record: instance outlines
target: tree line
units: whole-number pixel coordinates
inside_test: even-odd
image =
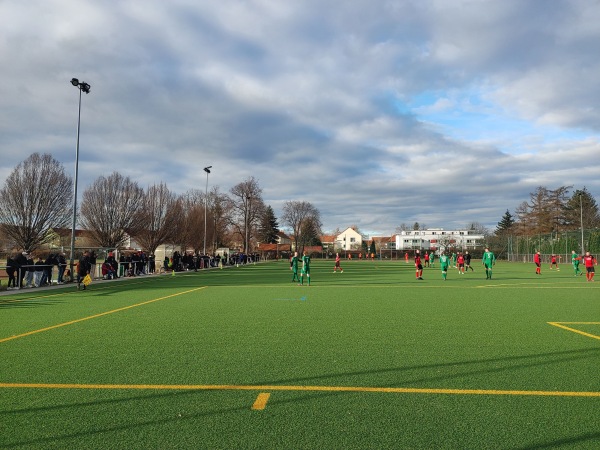
[[[570,192],[573,186],[562,186],[555,189],[539,186],[534,192],[530,193],[529,201],[525,201],[516,207],[514,216],[507,210],[497,225],[495,232],[497,236],[512,234],[523,236],[532,236],[542,234],[557,234],[562,232],[576,230],[582,227],[587,230],[600,228],[600,211],[596,200],[586,188],[575,190],[571,195]]]
[[[258,179],[251,177],[233,186],[227,194],[216,185],[208,192],[192,189],[179,195],[170,190],[165,182],[154,183],[145,189],[129,177],[114,171],[111,175],[98,177],[82,194],[79,210],[79,226],[88,232],[94,244],[99,247],[111,249],[121,248],[129,237],[135,239],[145,252],[152,253],[161,245],[170,244],[202,254],[206,245],[207,253],[219,247],[236,248],[247,253],[253,250],[255,243],[276,243],[279,230],[279,222],[272,207],[264,203]],[[33,252],[52,241],[57,229],[70,228],[73,214],[73,183],[61,164],[49,154],[35,153],[16,166],[6,180],[0,194],[0,230],[8,242],[6,246]],[[297,249],[309,245],[320,236],[322,224],[319,210],[307,201],[286,201],[283,206],[281,221],[292,231]]]
[[[489,237],[489,242],[499,254],[516,260],[539,251],[545,254],[563,253],[567,258],[571,250],[600,252],[600,212],[597,202],[586,187],[572,191],[573,186],[561,186],[555,189],[539,186],[530,196],[528,201],[524,201],[515,208],[514,216],[508,209],[498,223],[493,236]]]

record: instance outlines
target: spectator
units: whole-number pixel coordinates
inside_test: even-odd
[[[105,261],[102,265],[101,269],[102,273],[103,279],[107,280],[111,280],[115,278],[115,273],[112,265],[107,261]]]
[[[113,252],[109,252],[104,264],[108,264],[110,266],[110,270],[112,273],[112,278],[118,278],[118,264],[114,256]]]
[[[64,284],[64,274],[66,269],[67,263],[64,252],[62,252],[58,254],[56,258],[56,262],[58,266],[58,271],[57,284],[61,285]]]
[[[17,271],[17,264],[15,260],[13,255],[9,255],[7,259],[6,266],[6,272],[8,276],[8,285],[7,289],[10,290],[14,288],[16,288],[16,278],[15,274]],[[11,286],[12,283],[12,288]]]
[[[18,286],[20,289],[23,285],[23,279],[27,270],[27,256],[28,256],[27,252],[23,251],[23,252],[18,254],[15,260],[16,264],[16,275],[18,282]]]
[[[34,287],[40,287],[41,285],[44,272],[44,262],[41,257],[38,256],[37,260],[35,263],[34,283]]]
[[[155,255],[154,254],[150,254],[149,258],[148,256],[149,273],[154,274],[156,269]]]
[[[78,266],[77,287],[79,291],[82,282],[86,275],[90,274],[92,267],[90,255],[90,251],[85,251],[79,261]],[[83,290],[87,290],[85,284],[83,286]]]
[[[46,277],[45,277],[48,284],[48,285],[52,285],[53,268],[55,264],[57,264],[56,258],[55,258],[54,254],[49,254],[45,261],[45,269]]]
[[[25,280],[25,287],[28,288],[34,287],[34,281],[35,263],[33,258],[31,255],[27,255],[27,265],[26,263],[27,270]]]

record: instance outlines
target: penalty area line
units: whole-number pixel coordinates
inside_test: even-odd
[[[547,322],[548,324],[565,330],[585,336],[591,338],[600,340],[600,336],[589,333],[564,325],[564,324],[595,325],[600,324],[599,322]]]
[[[600,392],[588,391],[554,391],[532,390],[504,390],[470,389],[414,388],[386,387],[336,386],[305,386],[283,385],[176,385],[146,384],[70,384],[48,383],[0,383],[0,388],[27,389],[77,389],[100,390],[214,390],[265,391],[313,392],[382,393],[409,394],[469,395],[523,396],[566,397],[591,397],[600,398]],[[257,398],[255,404],[266,404],[269,393]]]

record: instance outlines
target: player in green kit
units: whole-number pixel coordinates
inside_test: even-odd
[[[296,251],[290,262],[290,269],[291,269],[293,273],[292,282],[296,281],[300,282],[301,281],[298,275],[298,254]]]
[[[484,253],[483,254],[482,263],[485,267],[486,275],[486,279],[492,279],[492,268],[494,264],[495,266],[495,261],[496,259],[494,253],[489,250],[489,248],[486,248]]]
[[[304,275],[306,275],[309,287],[310,285],[310,257],[308,256],[306,251],[303,252],[302,260],[301,279],[300,277],[301,285],[305,284],[304,283]]]
[[[442,252],[439,257],[439,262],[441,267],[442,275],[444,282],[447,278],[447,276],[448,268],[450,260],[448,256],[443,252]]]
[[[579,269],[579,264],[581,260],[581,259],[577,253],[573,250],[571,260],[572,258],[572,263],[575,275],[575,276],[580,275],[584,274],[582,273],[584,272]]]

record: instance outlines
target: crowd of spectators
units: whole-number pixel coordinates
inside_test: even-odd
[[[71,279],[70,271],[67,267],[67,262],[64,253],[50,253],[44,260],[40,255],[36,258],[32,255],[22,251],[21,253],[9,255],[6,264],[6,272],[8,276],[8,289],[23,288],[30,288],[50,285],[53,283],[54,267],[58,267],[56,284],[63,284]]]
[[[154,253],[147,255],[144,251],[123,252],[117,261],[113,252],[109,252],[105,260],[98,264],[96,252],[85,252],[93,272],[97,266],[103,280],[111,280],[123,277],[134,277],[162,272],[199,270],[208,268],[221,267],[227,265],[241,265],[259,261],[260,255],[253,254],[236,253],[210,256],[187,252],[183,253],[176,251],[170,257],[166,255],[161,267],[157,267]],[[73,280],[64,252],[48,254],[46,258],[36,257],[26,252],[12,254],[8,256],[5,269],[8,277],[8,289],[25,288],[32,288],[66,283]],[[78,267],[74,270],[78,274]]]

